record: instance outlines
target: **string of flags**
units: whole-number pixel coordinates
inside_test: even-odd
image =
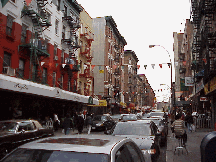
[[[159,64],[159,67],[162,68],[163,66],[163,64],[167,64],[169,68],[171,67],[171,63],[163,63]],[[155,68],[155,64],[151,64],[152,69],[154,69]],[[148,65],[144,65],[145,70],[146,70]]]

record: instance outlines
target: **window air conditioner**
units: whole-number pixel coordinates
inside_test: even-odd
[[[8,66],[4,67],[3,68],[3,73],[8,75],[11,76],[15,76],[15,69],[12,68]]]
[[[58,60],[58,56],[54,56],[54,60]]]

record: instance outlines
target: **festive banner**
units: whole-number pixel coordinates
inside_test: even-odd
[[[114,71],[117,67],[117,65],[113,65],[113,66]]]
[[[205,58],[203,58],[204,63],[207,64],[207,59]]]
[[[63,69],[64,68],[66,64],[62,64]]]
[[[162,68],[162,64],[159,64],[160,68]]]
[[[84,65],[84,70],[89,66],[85,65]]]
[[[138,70],[140,67],[140,65],[137,65]]]
[[[145,70],[147,67],[147,65],[144,65]]]
[[[151,64],[152,68],[154,69],[155,64]]]
[[[170,69],[171,66],[171,63],[167,63]]]
[[[72,64],[71,64],[69,64],[71,71],[73,66]]]
[[[91,65],[92,71],[94,69],[95,65]]]

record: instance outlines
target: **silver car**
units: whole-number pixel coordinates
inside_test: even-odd
[[[143,155],[141,151],[138,147],[131,139],[120,137],[111,136],[103,135],[67,135],[69,136],[54,137],[42,139],[32,142],[26,144],[19,147],[12,152],[1,161],[4,162],[11,162],[20,161],[25,162],[29,161],[52,162],[86,162],[120,162],[124,161],[131,162],[145,162]]]

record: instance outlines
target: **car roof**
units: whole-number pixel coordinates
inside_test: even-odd
[[[70,151],[80,152],[99,153],[110,154],[110,151],[120,143],[122,144],[132,140],[122,137],[118,137],[110,135],[68,135],[66,136],[58,136],[46,138],[31,142],[23,145],[18,148],[22,148],[39,149],[51,150]]]
[[[135,123],[140,123],[140,122],[148,124],[152,122],[150,119],[148,120],[142,120],[130,121],[122,122],[124,121],[117,122],[120,123],[125,123],[123,124],[132,123],[130,124]]]
[[[38,122],[37,120],[27,119],[13,119],[11,120],[6,120],[0,121],[1,122],[27,122],[31,121]]]

